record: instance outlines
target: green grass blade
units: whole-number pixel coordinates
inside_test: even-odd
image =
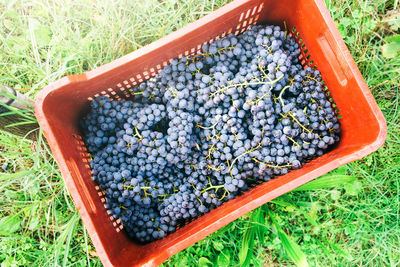
[[[257,224],[254,225],[255,228],[256,226],[256,235],[261,245],[263,244],[265,236],[268,232],[268,230],[265,226],[265,216],[264,209],[260,207],[260,208],[257,209],[256,212],[254,220]]]
[[[28,102],[23,99],[18,97],[11,93],[10,92],[0,91],[0,96],[4,96],[10,99],[12,99],[17,102],[25,105],[33,109],[32,104]]]
[[[76,225],[79,220],[79,215],[76,213],[73,217],[70,222],[71,222],[68,226],[66,230],[68,234],[66,242],[66,246],[64,254],[63,262],[63,266],[68,266],[67,261],[68,261],[69,251],[72,239],[72,236],[74,232],[75,228]]]
[[[4,107],[8,110],[7,111],[0,113],[0,117],[3,117],[13,115],[18,115],[32,121],[37,121],[36,118],[31,110],[27,110],[17,109],[13,107],[10,107],[2,103],[0,103],[0,106]]]
[[[5,126],[6,128],[9,127],[15,127],[25,125],[33,124],[37,124],[37,122],[35,121],[22,121],[20,122],[12,123]]]
[[[319,178],[315,180],[309,182],[299,187],[294,189],[293,191],[298,191],[315,190],[320,189],[329,188],[342,185],[348,183],[354,182],[357,178],[352,176],[346,175],[341,175],[335,174],[333,175],[326,175]]]
[[[238,255],[239,257],[240,266],[248,266],[250,262],[250,260],[252,256],[254,243],[255,233],[255,228],[251,226],[249,226],[249,227],[246,231],[243,237],[241,248]]]
[[[0,221],[0,235],[7,236],[21,229],[22,227],[22,222],[23,220],[20,216],[21,211],[19,213],[12,215],[7,216],[2,218]]]
[[[306,256],[301,249],[299,245],[292,240],[282,229],[275,219],[275,216],[272,211],[268,209],[268,213],[270,217],[273,224],[276,228],[278,236],[281,241],[284,248],[289,257],[297,266],[304,267],[308,266],[308,264]]]
[[[76,225],[79,220],[79,216],[76,212],[69,220],[66,224],[62,226],[62,229],[59,229],[62,231],[60,235],[57,239],[55,246],[55,262],[58,262],[58,259],[62,251],[64,255],[63,260],[63,266],[67,266],[67,263],[72,236],[76,229]],[[65,250],[63,251],[64,246]]]
[[[282,245],[290,258],[297,266],[308,266],[308,263],[305,255],[300,248],[283,230],[279,228],[277,228],[278,235],[280,240],[282,241]]]
[[[253,257],[254,245],[254,241],[258,231],[260,231],[257,229],[262,227],[260,226],[254,225],[253,222],[261,219],[257,218],[260,216],[261,209],[260,208],[255,211],[253,211],[251,216],[249,220],[248,227],[245,232],[242,241],[241,248],[238,255],[240,264],[240,266],[249,266],[250,264],[251,258]]]
[[[14,180],[21,177],[31,174],[35,172],[34,170],[29,170],[27,171],[23,171],[11,174],[3,175],[0,176],[0,182],[3,181],[7,181]]]

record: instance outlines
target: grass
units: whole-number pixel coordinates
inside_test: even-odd
[[[400,98],[399,94],[400,76],[400,57],[384,58],[380,52],[386,37],[396,34],[396,27],[387,22],[388,14],[399,13],[399,1],[369,0],[348,1],[340,0],[326,0],[327,6],[365,79],[384,114],[388,125],[388,137],[384,146],[375,153],[363,159],[340,168],[299,190],[288,193],[233,222],[212,235],[170,258],[163,266],[186,266],[291,265],[295,264],[352,266],[359,265],[382,266],[400,266],[400,192],[399,188],[400,168]],[[79,0],[63,3],[55,1],[0,1],[0,84],[6,84],[34,97],[41,88],[67,74],[81,73],[99,66],[145,45],[222,6],[226,1],[197,1],[193,0],[175,1],[87,1]],[[102,266],[60,175],[58,168],[41,135],[36,143],[0,131],[0,164],[9,163],[9,170],[0,173],[0,266]]]

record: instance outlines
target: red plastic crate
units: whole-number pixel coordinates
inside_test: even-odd
[[[387,132],[385,120],[341,37],[322,0],[238,0],[227,5],[191,24],[143,48],[85,74],[65,77],[43,89],[39,94],[36,103],[36,115],[60,168],[62,175],[94,244],[101,261],[107,266],[128,266],[145,265],[150,266],[160,264],[170,256],[193,244],[232,221],[265,203],[311,180],[349,162],[362,158],[379,148],[384,142]],[[146,245],[140,245],[132,241],[121,231],[122,226],[109,216],[104,206],[104,197],[91,178],[91,171],[88,163],[90,159],[79,132],[78,122],[93,97],[103,94],[118,99],[129,96],[131,87],[156,74],[170,59],[184,55],[195,54],[204,42],[209,42],[233,32],[239,34],[255,23],[286,25],[301,45],[304,65],[317,66],[341,115],[342,138],[337,147],[330,152],[306,164],[301,168],[257,186],[179,229],[165,238]]]

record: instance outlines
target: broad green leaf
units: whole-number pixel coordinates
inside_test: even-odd
[[[292,205],[290,205],[286,207],[285,206],[284,210],[290,213],[292,213],[296,211],[295,207]]]
[[[18,266],[18,265],[14,257],[8,257],[3,261],[2,261],[0,266],[3,267],[11,267]]]
[[[345,189],[347,194],[354,196],[358,194],[362,189],[362,183],[359,181],[357,180],[352,183],[349,183],[344,186],[344,190]]]
[[[204,257],[200,257],[199,260],[199,265],[200,267],[205,266],[211,266],[212,264],[212,263],[208,258]]]
[[[391,43],[384,44],[382,47],[382,55],[386,58],[393,58],[397,56],[400,52],[400,41],[399,43],[395,42],[389,42]]]
[[[398,35],[394,35],[386,37],[385,40],[387,42],[393,42],[400,43],[400,34],[396,34]]]
[[[17,178],[25,176],[31,174],[35,172],[34,170],[30,170],[28,171],[23,171],[11,174],[3,175],[0,176],[0,181],[8,181],[13,180]]]
[[[398,31],[400,28],[400,16],[398,16],[398,17],[394,19],[391,21],[389,21],[389,24],[393,30]]]
[[[29,22],[33,30],[33,35],[35,35],[30,37],[35,39],[38,46],[39,47],[47,46],[50,42],[51,41],[52,33],[51,29],[47,26],[46,25],[42,25],[38,20],[30,18]]]
[[[398,31],[400,28],[400,11],[398,8],[397,10],[393,10],[386,13],[384,20],[383,18],[383,22],[387,22],[391,29],[395,31]]]
[[[177,265],[182,266],[188,266],[188,262],[189,262],[187,257],[185,256],[183,256],[179,258],[179,264]]]
[[[342,18],[340,22],[342,24],[340,25],[349,26],[352,24],[352,20],[348,18],[344,17],[345,18]]]
[[[326,175],[319,178],[315,180],[309,182],[299,187],[294,189],[293,191],[297,191],[314,190],[318,189],[329,188],[342,185],[348,183],[354,182],[356,179],[355,177],[347,175],[332,174],[330,175]]]
[[[362,18],[363,14],[359,9],[355,9],[352,13],[352,15],[356,20]],[[354,21],[351,21],[352,25],[354,24]]]
[[[346,165],[342,166],[341,166],[334,170],[333,173],[336,174],[345,175],[347,170],[347,169]]]
[[[6,8],[6,11],[4,15],[6,15],[4,16],[15,20],[16,19],[18,19],[20,15],[17,11],[12,9],[8,9],[8,11]]]
[[[308,220],[306,221],[309,221],[311,225],[316,226],[320,225],[304,210],[303,209],[303,208],[296,207],[299,212]]]
[[[340,199],[340,192],[336,190],[334,190],[330,192],[331,198],[332,200],[336,200],[335,201]]]
[[[32,218],[29,223],[29,227],[28,225],[29,230],[33,231],[38,226],[40,222],[40,218],[36,216],[32,217]]]
[[[38,192],[39,194],[40,188],[38,184],[38,183],[33,183],[32,185],[31,183],[27,190],[33,195],[37,194]]]
[[[371,18],[367,18],[369,19],[364,19],[363,22],[363,29],[365,34],[368,34],[372,32],[376,27],[378,23],[377,21]]]
[[[216,241],[212,241],[213,247],[218,251],[220,251],[224,249],[224,246],[222,242]]]
[[[2,235],[6,236],[11,234],[21,229],[22,227],[22,223],[23,219],[20,217],[19,212],[18,214],[10,215],[5,217],[0,220],[0,235]]]
[[[230,253],[229,249],[225,249],[218,255],[217,260],[217,265],[222,267],[231,265],[230,264]]]

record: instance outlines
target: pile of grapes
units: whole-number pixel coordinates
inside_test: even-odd
[[[114,218],[119,219],[128,235],[141,242],[148,242],[162,238],[190,220],[210,211],[256,184],[301,167],[306,162],[323,154],[339,140],[340,128],[334,109],[326,96],[319,71],[303,67],[299,61],[300,51],[297,42],[276,26],[252,26],[240,36],[229,35],[203,47],[198,55],[175,59],[154,77],[133,88],[132,100],[111,101],[105,96],[95,98],[91,104],[91,111],[81,122],[85,142],[92,157],[91,165],[94,180],[106,194],[106,207]]]

